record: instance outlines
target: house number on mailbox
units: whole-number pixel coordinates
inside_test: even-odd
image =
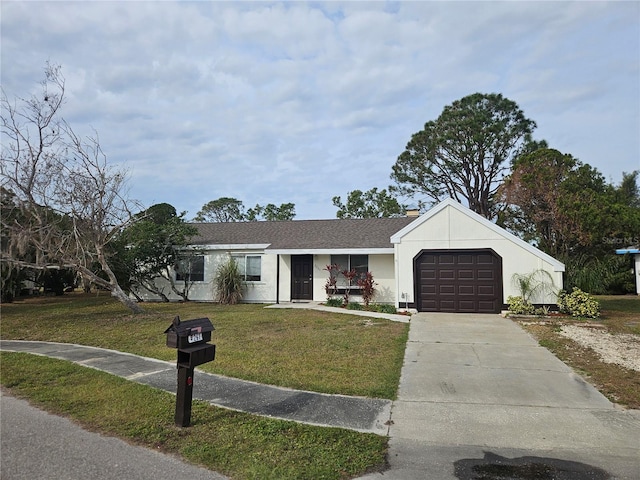
[[[197,334],[189,335],[188,338],[188,343],[190,343],[199,342],[203,340],[203,336],[202,333],[195,333]]]

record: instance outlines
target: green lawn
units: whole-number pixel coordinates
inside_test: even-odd
[[[216,328],[211,341],[217,345],[215,362],[201,366],[203,370],[265,383],[313,391],[393,399],[396,395],[408,331],[408,324],[342,314],[296,309],[265,309],[263,305],[224,306],[200,303],[144,304],[146,314],[133,315],[104,293],[97,295],[74,294],[57,297],[39,297],[2,305],[0,336],[4,339],[36,340],[75,343],[113,349],[165,360],[175,360],[177,350],[166,347],[164,331],[178,314],[184,320],[209,317]],[[194,401],[191,428],[177,428],[173,422],[175,397],[171,394],[68,362],[25,354],[4,352],[0,366],[2,385],[14,395],[26,398],[48,411],[70,417],[85,427],[174,454],[236,479],[347,479],[386,467],[387,438],[342,429],[318,427],[264,418],[214,407],[202,402]]]
[[[3,339],[35,340],[74,343],[112,349],[164,360],[175,360],[176,350],[166,347],[164,331],[177,314],[183,319],[209,317],[215,328],[212,339],[216,346],[216,360],[201,367],[205,371],[263,383],[320,392],[394,399],[396,395],[408,331],[408,324],[342,314],[299,309],[265,309],[263,305],[246,304],[231,306],[202,303],[144,303],[147,314],[133,315],[103,292],[100,296],[75,294],[58,297],[40,297],[3,305],[0,334]]]
[[[378,435],[361,433],[335,428],[318,427],[265,418],[211,406],[204,402],[194,401],[192,413],[192,426],[188,428],[175,427],[173,421],[175,398],[172,394],[65,361],[21,353],[5,353],[1,353],[2,383],[15,396],[26,398],[32,403],[52,413],[67,416],[87,429],[126,439],[133,443],[180,456],[188,461],[237,479],[275,480],[298,479],[346,479],[384,468],[387,439]]]

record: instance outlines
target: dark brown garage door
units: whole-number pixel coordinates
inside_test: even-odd
[[[490,248],[480,250],[424,250],[414,259],[417,310],[422,311],[498,313],[502,306],[502,259]]]

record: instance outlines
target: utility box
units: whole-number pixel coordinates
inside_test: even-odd
[[[177,362],[178,376],[176,400],[175,421],[176,425],[186,427],[190,425],[193,387],[194,368],[199,365],[213,361],[215,357],[216,346],[209,343],[214,328],[209,318],[204,318],[182,321],[176,316],[171,325],[163,332],[167,335],[166,346],[177,349]]]

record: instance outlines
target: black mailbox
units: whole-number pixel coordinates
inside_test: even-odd
[[[211,339],[211,332],[215,329],[208,318],[201,318],[192,320],[182,321],[177,315],[173,322],[164,333],[167,334],[167,346],[169,347],[181,349],[190,347],[194,345],[209,342]]]
[[[190,421],[193,386],[194,367],[214,360],[216,347],[208,343],[211,339],[211,332],[215,329],[208,318],[201,318],[182,322],[177,315],[172,324],[163,332],[167,335],[166,342],[167,346],[177,350],[178,385],[176,399],[175,421],[177,425],[185,427],[190,425]]]

